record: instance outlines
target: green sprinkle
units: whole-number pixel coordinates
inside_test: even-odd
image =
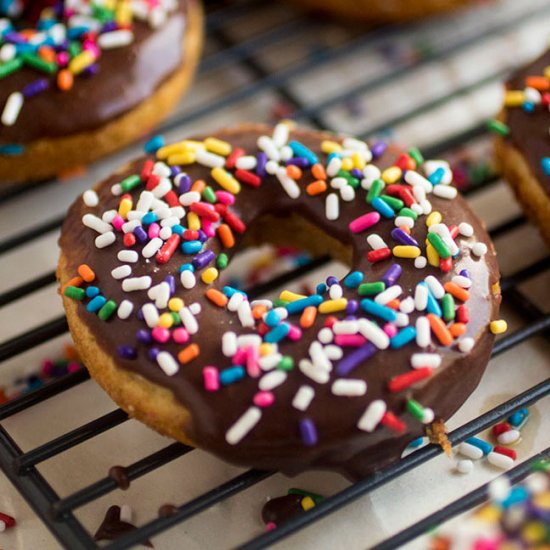
[[[283,300],[279,298],[273,301],[273,306],[276,307],[286,307],[287,304],[291,302],[284,300]]]
[[[367,194],[366,201],[370,205],[374,199],[378,197],[381,193],[384,186],[384,182],[380,179],[376,179],[372,184]]]
[[[82,49],[79,43],[74,41],[73,41],[69,44],[68,51],[71,59],[75,57],[79,54],[81,53]]]
[[[416,419],[420,421],[424,418],[424,409],[421,404],[416,401],[412,399],[409,399],[406,404],[406,408],[409,413]]]
[[[452,295],[448,293],[446,293],[443,298],[442,301],[443,315],[446,322],[451,321],[455,319],[455,303],[454,299]]]
[[[294,361],[292,357],[290,356],[284,356],[279,363],[278,362],[277,368],[281,370],[288,371],[292,370],[294,367]]]
[[[81,288],[73,286],[67,286],[64,291],[64,295],[70,298],[78,300],[83,300],[85,296],[85,290]]]
[[[532,471],[545,472],[546,472],[550,471],[550,460],[546,458],[541,458],[534,463],[531,468]]]
[[[417,220],[418,216],[416,212],[415,212],[409,208],[405,207],[404,207],[399,210],[399,211],[398,215],[408,217],[414,219],[412,220]]]
[[[310,497],[315,503],[316,504],[318,504],[324,500],[324,497],[318,494],[312,493],[301,489],[295,488],[291,488],[287,491],[290,496],[291,494],[298,495],[306,497]]]
[[[110,318],[115,311],[116,311],[117,307],[117,305],[115,301],[112,300],[108,300],[102,307],[98,312],[98,316],[100,320],[105,321]]]
[[[350,176],[347,180],[349,185],[355,189],[358,189],[360,185],[360,181],[356,178],[352,176]]]
[[[502,136],[508,136],[510,133],[510,129],[507,125],[500,121],[495,119],[490,119],[487,123],[487,128],[492,132]]]
[[[5,77],[15,72],[20,69],[23,65],[23,60],[21,57],[17,57],[7,62],[0,64],[0,78]]]
[[[211,186],[206,186],[203,191],[202,194],[202,198],[209,203],[213,204],[217,202],[217,198],[213,189]]]
[[[379,197],[395,211],[398,211],[404,207],[404,202],[400,199],[387,195],[382,195]]]
[[[408,153],[410,157],[414,160],[417,166],[417,167],[424,163],[424,159],[419,149],[415,147],[414,147],[410,149],[409,149]]]
[[[130,176],[129,176],[122,181],[120,185],[121,185],[122,191],[127,192],[131,190],[137,186],[141,181],[141,179],[139,175],[135,174]]]
[[[170,312],[174,322],[174,326],[178,326],[181,324],[181,320],[180,315],[176,312]]]
[[[221,270],[225,269],[227,267],[228,263],[228,257],[226,253],[220,253],[217,257],[216,262],[217,268]]]
[[[385,283],[381,281],[380,282],[376,282],[364,283],[358,286],[358,294],[362,296],[371,295],[376,295],[385,290]]]
[[[451,256],[451,252],[449,248],[437,233],[429,232],[427,237],[429,242],[430,242],[440,257],[440,258],[445,259],[449,258]]]
[[[52,74],[56,72],[58,68],[57,64],[54,62],[48,62],[44,60],[35,54],[26,53],[22,55],[25,65],[48,74]]]

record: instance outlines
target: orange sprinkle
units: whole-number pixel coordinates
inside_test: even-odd
[[[447,327],[442,319],[435,314],[429,313],[427,317],[429,321],[431,329],[438,339],[442,345],[447,346],[451,345],[453,341],[453,337],[451,333]]]
[[[411,231],[409,227],[405,226],[400,226],[400,230],[401,229],[406,233],[410,235],[411,233]]]
[[[182,364],[186,364],[196,358],[200,354],[200,350],[199,346],[195,343],[189,345],[182,350],[178,354],[178,359]]]
[[[300,323],[301,327],[305,329],[310,328],[314,324],[317,314],[317,308],[314,306],[309,306],[304,309],[300,318]]]
[[[540,91],[546,91],[550,89],[550,80],[543,76],[530,76],[526,78],[526,86],[534,88]]]
[[[235,241],[233,233],[229,225],[225,224],[221,224],[217,230],[220,240],[225,248],[231,248],[235,245]]]
[[[320,194],[326,191],[327,189],[327,185],[325,181],[323,180],[316,180],[308,185],[306,188],[306,193],[307,191],[308,195],[313,196]]]
[[[386,306],[392,309],[397,310],[399,309],[400,304],[400,300],[396,298],[386,303]]]
[[[191,187],[191,191],[200,193],[201,195],[204,190],[206,186],[206,182],[200,179],[195,181]]]
[[[211,288],[206,291],[206,297],[212,302],[219,307],[225,307],[229,299],[220,291],[213,288]]]
[[[94,272],[89,266],[85,264],[81,264],[77,269],[78,273],[82,279],[86,282],[90,282],[94,281],[96,276]]]
[[[46,46],[41,46],[38,50],[38,54],[40,58],[47,62],[51,63],[56,61],[56,54],[54,49],[50,47]]]
[[[83,284],[84,280],[82,277],[77,276],[72,278],[64,284],[61,288],[61,294],[64,295],[65,290],[68,286],[72,286],[79,287]]]
[[[466,332],[466,325],[463,323],[454,323],[449,327],[449,331],[454,338],[456,338],[462,335]]]
[[[321,180],[326,180],[326,173],[323,165],[319,163],[317,163],[312,166],[311,170],[312,174],[316,179]]]
[[[252,310],[252,314],[254,319],[257,320],[262,319],[264,314],[267,312],[267,307],[263,305],[256,305]]]
[[[444,286],[445,291],[452,295],[453,297],[465,302],[469,299],[470,295],[468,291],[455,283],[451,282],[447,282]]]
[[[300,179],[302,176],[302,171],[298,166],[292,165],[288,165],[286,168],[287,175],[293,179],[296,180]]]
[[[71,71],[67,69],[64,69],[58,72],[57,79],[57,85],[60,90],[64,91],[68,91],[73,87],[74,79],[73,75]]]

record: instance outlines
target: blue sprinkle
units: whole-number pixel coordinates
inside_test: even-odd
[[[529,412],[527,408],[523,408],[515,412],[507,418],[508,422],[514,427],[518,428],[517,427],[521,426],[528,417],[529,416]]]
[[[93,313],[99,311],[107,301],[107,299],[103,296],[99,295],[95,297],[88,303],[86,308],[88,312],[92,312]]]
[[[525,101],[522,105],[523,110],[528,113],[533,113],[535,109],[535,106],[533,102]]]
[[[416,330],[413,326],[408,326],[399,331],[395,336],[390,339],[390,346],[394,349],[398,349],[402,347],[416,338]]]
[[[100,293],[100,289],[96,286],[88,286],[86,290],[86,296],[89,298],[93,298],[99,295]]]
[[[442,179],[445,174],[445,169],[442,167],[438,167],[428,178],[428,179],[433,186],[435,186],[441,183]]]
[[[466,443],[470,444],[478,448],[482,451],[484,455],[488,455],[493,449],[493,446],[489,443],[479,438],[475,437],[471,437],[466,440]]]
[[[245,377],[245,369],[241,366],[234,366],[224,370],[220,372],[219,377],[219,382],[223,385],[229,385],[242,379]]]
[[[295,156],[299,157],[303,157],[307,159],[310,165],[313,165],[319,162],[318,158],[311,150],[301,143],[297,141],[290,141],[288,145],[289,145],[293,152]]]
[[[144,149],[145,153],[149,154],[154,153],[159,149],[165,145],[165,138],[161,135],[156,135],[144,144]]]
[[[550,176],[550,157],[544,157],[541,161],[541,165],[545,175]]]
[[[266,315],[264,319],[264,321],[268,326],[272,328],[276,326],[280,323],[281,319],[279,313],[274,310],[270,310]]]
[[[141,220],[143,224],[148,225],[149,225],[157,221],[158,221],[158,216],[153,212],[147,212],[142,218]]]
[[[182,264],[179,268],[179,272],[188,271],[194,272],[195,270],[194,266],[190,263],[184,263],[186,264]]]
[[[287,323],[281,323],[266,334],[263,340],[268,343],[278,343],[285,338],[288,334],[290,330],[290,325]]]
[[[326,293],[327,291],[327,285],[324,283],[319,283],[316,287],[316,292],[318,295],[322,295]]]
[[[440,317],[443,315],[442,310],[438,302],[428,287],[427,310],[430,313],[432,313]],[[422,282],[418,284],[426,284]]]
[[[179,224],[177,224],[171,227],[172,231],[172,233],[178,234],[181,237],[183,234],[185,230],[185,228]]]
[[[420,436],[422,437],[419,437],[410,442],[408,445],[409,448],[415,449],[421,446],[424,442],[424,437]]]
[[[16,144],[6,144],[4,145],[0,145],[0,155],[7,156],[18,156],[24,153],[25,149],[22,145]]]
[[[354,271],[345,277],[344,281],[344,285],[348,288],[352,288],[352,289],[356,288],[360,285],[363,280],[364,276],[362,272],[358,271]]]
[[[289,314],[301,313],[306,307],[313,306],[318,307],[323,301],[322,295],[316,294],[306,298],[302,298],[289,303],[285,306]]]
[[[520,486],[514,486],[511,490],[508,496],[500,503],[502,508],[506,509],[512,506],[525,502],[529,499],[529,494],[528,490],[524,487]]]
[[[223,287],[223,293],[229,298],[230,298],[236,293],[240,293],[246,296],[247,296],[245,292],[236,288],[227,285]]]
[[[199,240],[193,240],[191,241],[184,241],[181,246],[181,249],[184,254],[196,254],[202,249],[203,245]]]
[[[397,317],[396,312],[392,309],[383,305],[377,303],[370,299],[366,298],[361,301],[361,307],[364,311],[382,319],[389,322],[394,322]]]
[[[383,200],[379,197],[377,197],[372,200],[371,205],[376,210],[384,217],[389,219],[394,217],[395,213],[393,209]]]

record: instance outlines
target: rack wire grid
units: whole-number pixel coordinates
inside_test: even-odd
[[[478,473],[458,480],[436,445],[422,447],[378,473],[350,485],[335,474],[306,473],[293,482],[276,473],[238,469],[182,444],[170,443],[131,420],[96,388],[82,369],[0,405],[0,465],[5,475],[62,547],[76,550],[98,548],[90,532],[100,523],[108,495],[119,488],[107,474],[107,466],[129,459],[128,474],[138,492],[127,497],[149,502],[152,511],[162,504],[163,494],[184,502],[171,517],[159,518],[152,512],[142,526],[106,545],[110,550],[128,548],[169,529],[183,536],[187,547],[228,546],[256,549],[280,542],[306,547],[394,548],[408,543],[421,548],[425,531],[475,506],[485,498],[487,481],[500,472],[478,466]],[[175,115],[158,130],[170,139],[245,120],[269,120],[286,115],[313,127],[345,132],[367,138],[380,135],[421,147],[426,158],[444,157],[486,160],[492,152],[484,120],[498,109],[501,79],[513,68],[545,49],[550,12],[548,1],[505,1],[426,21],[367,29],[314,19],[275,2],[248,1],[210,5],[206,16],[207,46],[195,87]],[[548,298],[550,259],[535,230],[526,221],[506,187],[495,173],[487,171],[464,191],[476,211],[482,211],[501,258],[504,312],[513,330],[497,340],[489,368],[481,387],[450,423],[452,445],[481,432],[519,408],[533,406],[532,433],[524,436],[526,448],[509,474],[514,480],[526,476],[533,461],[550,454],[547,417],[550,388],[547,366],[550,319]],[[4,382],[10,373],[28,372],[32,362],[65,336],[67,325],[55,292],[56,239],[65,210],[77,195],[138,151],[132,147],[65,181],[50,181],[31,187],[10,187],[0,190],[0,296],[2,339],[0,350]],[[301,483],[328,491],[325,501],[270,532],[263,532],[259,521],[260,495],[275,495],[276,488]],[[329,261],[323,257],[249,290],[256,297],[313,275]],[[80,512],[91,507],[95,520],[80,520]],[[140,491],[141,476],[157,478]],[[241,507],[227,503],[255,494]],[[188,531],[197,537],[191,544],[185,537]],[[169,468],[178,463],[177,479]],[[218,539],[207,538],[218,529]]]

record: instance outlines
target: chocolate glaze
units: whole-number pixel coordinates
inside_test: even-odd
[[[526,113],[521,106],[506,108],[504,112],[504,120],[511,130],[509,136],[505,139],[515,147],[525,158],[531,170],[544,190],[550,197],[550,177],[544,173],[541,164],[543,157],[549,156],[550,146],[549,128],[550,124],[550,114],[547,107],[537,104],[533,113]],[[525,86],[525,80],[527,76],[536,76],[544,74],[544,70],[550,63],[550,51],[548,51],[532,63],[518,70],[505,85],[511,90],[523,90]]]
[[[230,329],[238,333],[251,332],[242,328],[235,315],[213,305],[203,296],[206,288],[200,281],[191,291],[184,291],[179,282],[176,295],[183,297],[187,304],[200,300],[203,312],[197,317],[201,330],[191,340],[200,344],[200,358],[182,367],[174,377],[168,377],[146,357],[147,348],[135,341],[135,332],[144,326],[135,316],[125,322],[114,318],[106,324],[87,312],[83,303],[78,304],[79,319],[91,330],[102,348],[121,367],[141,374],[148,380],[172,390],[177,399],[191,412],[192,420],[184,429],[196,444],[232,462],[263,469],[277,469],[291,475],[308,468],[336,469],[352,478],[364,476],[397,459],[408,443],[423,434],[423,425],[404,412],[405,399],[413,398],[435,411],[436,418],[448,419],[477,386],[488,360],[494,339],[486,324],[497,315],[500,297],[491,295],[491,286],[500,279],[494,250],[486,231],[461,197],[449,202],[430,195],[434,210],[439,210],[448,226],[465,221],[473,225],[476,235],[471,239],[457,239],[462,252],[451,273],[445,274],[431,267],[421,270],[414,268],[411,260],[402,260],[403,272],[398,282],[409,296],[419,281],[431,273],[445,282],[462,269],[468,269],[474,282],[468,303],[471,313],[466,335],[475,338],[476,345],[468,355],[453,348],[436,347],[443,356],[442,364],[428,380],[406,391],[391,395],[385,387],[392,376],[409,371],[410,354],[421,350],[412,343],[399,350],[381,351],[353,371],[351,377],[368,380],[367,394],[362,397],[335,397],[330,390],[332,380],[326,385],[315,384],[295,367],[286,383],[275,389],[275,404],[263,411],[262,420],[238,445],[232,446],[225,442],[225,432],[248,408],[257,389],[257,380],[248,378],[211,394],[203,388],[202,369],[204,365],[229,366],[229,361],[221,353],[221,337]],[[350,247],[353,253],[353,269],[365,272],[365,282],[379,280],[392,261],[370,264],[366,258],[369,247],[366,240],[367,233],[353,234],[348,230],[348,222],[366,212],[362,189],[357,193],[361,198],[349,203],[341,202],[340,220],[329,222],[325,216],[325,196],[309,197],[303,191],[300,200],[291,200],[274,177],[267,176],[259,190],[244,185],[233,209],[249,227],[269,214],[276,217],[282,227],[292,214],[304,217],[331,237]],[[105,296],[118,302],[125,297],[135,302],[136,310],[147,301],[146,293],[124,294],[109,272],[117,265],[116,252],[122,248],[121,239],[107,249],[99,250],[94,246],[95,232],[82,226],[82,215],[89,212],[100,216],[105,210],[117,207],[119,199],[111,195],[110,187],[128,174],[140,171],[142,159],[95,187],[100,197],[100,206],[88,209],[80,198],[71,206],[59,240],[72,275],[81,263],[91,265],[97,275],[97,283]],[[399,435],[382,426],[369,435],[355,426],[369,403],[378,398],[386,400],[388,407],[408,425],[407,434]],[[259,135],[271,132],[271,128],[252,126],[218,132],[216,136],[244,149],[251,155],[257,152],[256,142]],[[172,273],[179,280],[178,267],[187,258],[180,254],[176,260],[158,266],[153,260],[132,265],[134,276],[152,274],[154,284]],[[307,355],[308,348],[327,316],[319,314],[313,327],[305,331],[301,341],[280,343],[281,354],[294,356],[296,362]],[[317,394],[305,414],[292,407],[291,401],[302,383],[314,386]],[[319,442],[310,448],[303,445],[299,432],[299,420],[305,417],[313,418],[317,427]],[[319,144],[328,134],[300,130],[293,133],[294,137],[324,158]],[[138,360],[123,360],[117,357],[116,346],[127,343],[139,345]],[[474,239],[485,242],[490,250],[482,259],[471,256],[467,244]],[[194,164],[186,168],[192,180],[210,178],[209,169]],[[375,230],[388,244],[393,221],[381,220]],[[426,228],[422,218],[412,233],[419,242],[425,242]],[[395,162],[396,154],[386,152],[380,166]],[[210,239],[207,246],[217,253],[220,249],[219,239]],[[237,245],[229,253],[236,254],[243,237],[237,235]],[[357,292],[345,289],[344,296],[355,299]],[[166,348],[176,355],[178,347],[169,343]],[[304,175],[308,184],[312,176]],[[412,313],[411,324],[418,314]]]
[[[117,484],[120,489],[125,490],[129,488],[130,484],[130,480],[128,476],[128,472],[126,468],[122,466],[114,466],[109,469],[108,474]]]
[[[178,508],[174,505],[168,503],[161,506],[158,511],[158,516],[162,518],[165,518],[170,517],[174,515],[178,512]]]
[[[120,514],[121,510],[119,506],[113,505],[108,509],[102,522],[94,536],[94,540],[99,541],[105,540],[112,541],[136,529],[134,525],[120,520]],[[148,540],[146,540],[141,543],[146,547],[153,548],[153,544]]]
[[[302,499],[304,495],[290,494],[284,496],[271,499],[264,504],[261,513],[264,524],[273,523],[278,526],[287,521],[305,512],[301,504]]]
[[[133,26],[134,42],[127,46],[103,51],[98,63],[100,72],[92,77],[77,76],[72,89],[66,92],[58,90],[55,84],[55,75],[50,77],[51,83],[48,90],[26,101],[15,124],[8,127],[0,124],[0,144],[27,144],[37,139],[61,137],[97,129],[111,120],[126,113],[146,99],[181,65],[183,58],[183,43],[185,31],[187,3],[194,0],[178,0],[179,9],[171,14],[165,24],[157,30],[152,29],[147,22],[135,21]],[[44,78],[44,74],[25,67],[3,79],[0,88],[0,105],[3,106],[11,92],[23,90],[24,86],[40,78]]]

